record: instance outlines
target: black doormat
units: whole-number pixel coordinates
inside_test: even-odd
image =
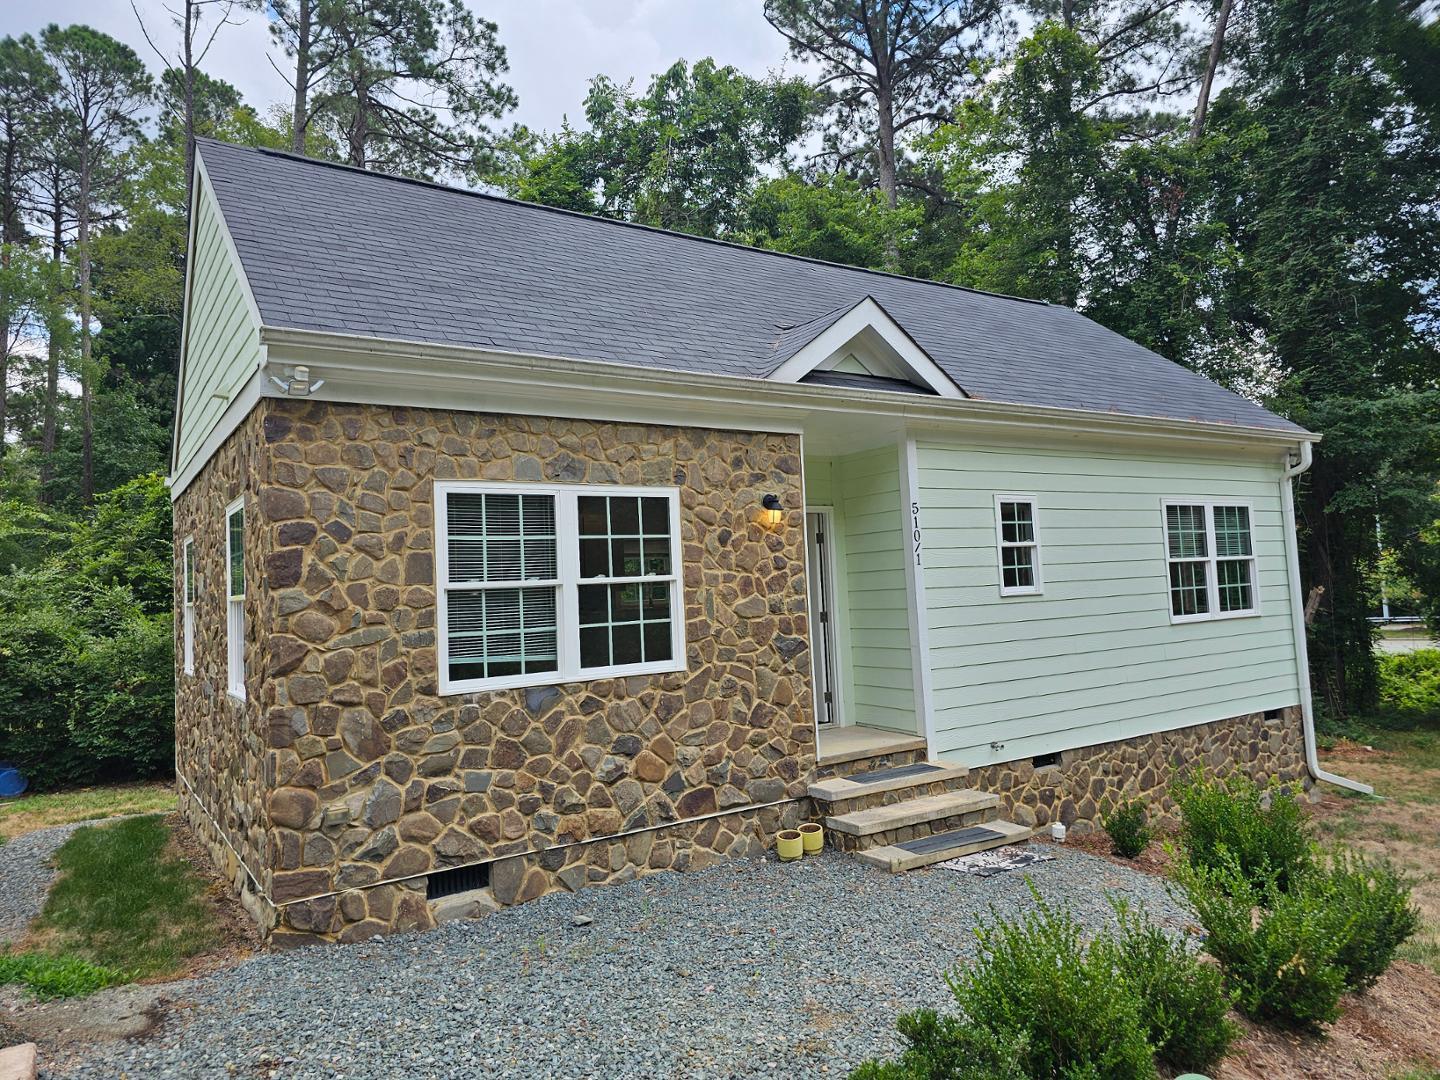
[[[875,770],[863,773],[853,774],[846,778],[856,783],[867,784],[908,777],[923,775],[930,772],[943,771],[941,766],[922,762],[907,765]]]
[[[936,834],[892,845],[911,854],[928,854],[948,848],[962,845],[1003,839],[1004,835],[980,825]]]

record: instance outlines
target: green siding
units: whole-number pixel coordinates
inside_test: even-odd
[[[224,227],[208,185],[202,183],[197,204],[192,275],[186,315],[186,340],[174,471],[179,472],[194,457],[227,408],[231,398],[258,367],[260,353],[259,326],[248,303],[241,269],[232,257],[224,233]]]
[[[935,734],[933,751],[978,766],[1292,705],[1300,700],[1279,492],[1280,461],[1116,452],[1098,448],[1037,449],[922,442],[917,449]],[[1161,498],[1238,499],[1252,504],[1261,615],[1254,617],[1171,625],[1169,615]],[[1044,592],[1041,596],[999,596],[994,501],[997,492],[1036,496]]]
[[[904,563],[904,539],[899,480],[899,450],[894,445],[843,457],[806,460],[806,491],[809,504],[832,506],[836,570],[837,655],[846,722],[911,733],[918,733]]]

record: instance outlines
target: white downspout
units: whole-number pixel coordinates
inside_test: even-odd
[[[1332,773],[1322,768],[1319,762],[1316,742],[1304,610],[1305,605],[1302,598],[1292,480],[1310,468],[1313,460],[1313,446],[1308,440],[1299,444],[1300,455],[1297,464],[1286,468],[1280,481],[1283,526],[1285,533],[1291,600],[1290,607],[1298,672],[1306,767],[1314,779],[1368,795],[1374,795],[1374,789],[1370,785]]]

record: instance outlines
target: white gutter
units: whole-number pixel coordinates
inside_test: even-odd
[[[1305,605],[1302,598],[1292,480],[1309,469],[1313,461],[1313,447],[1311,442],[1303,441],[1299,443],[1300,458],[1296,464],[1285,469],[1280,480],[1283,526],[1285,532],[1291,601],[1290,605],[1299,683],[1306,767],[1313,779],[1368,795],[1374,795],[1373,786],[1329,772],[1320,766],[1316,741],[1304,611]]]

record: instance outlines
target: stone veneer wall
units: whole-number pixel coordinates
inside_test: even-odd
[[[1248,714],[1208,724],[1167,731],[1063,752],[1059,766],[1035,768],[1029,759],[971,769],[966,785],[1001,795],[999,815],[1022,825],[1043,826],[1058,820],[1081,836],[1101,827],[1101,818],[1114,799],[1139,798],[1155,818],[1173,821],[1175,805],[1168,792],[1173,779],[1198,767],[1212,775],[1244,774],[1259,782],[1302,781],[1307,790],[1312,784],[1304,763],[1303,734],[1299,706],[1282,709],[1276,719],[1267,720],[1265,713]]]
[[[223,478],[242,466],[252,478],[247,520],[257,534],[251,551],[252,698],[230,732],[221,731],[184,682],[177,714],[186,777],[202,777],[207,804],[236,808],[224,831],[241,828],[266,895],[278,908],[277,940],[346,937],[431,925],[436,910],[423,899],[426,872],[494,860],[492,893],[506,903],[549,891],[761,849],[763,837],[798,814],[798,804],[762,811],[745,807],[800,798],[813,769],[798,437],[267,399],[177,503],[176,517],[223,554]],[[450,478],[678,486],[688,662],[683,672],[461,696],[437,696],[431,481]],[[224,601],[197,611],[197,650],[223,699]],[[755,521],[762,496],[773,491],[791,512],[782,527],[765,530]],[[207,740],[227,747],[225,760],[201,767]]]
[[[177,769],[179,810],[211,852],[213,858],[262,928],[273,922],[273,911],[263,896],[269,826],[261,767],[265,751],[265,732],[258,698],[260,682],[255,676],[261,665],[256,629],[260,608],[260,583],[264,563],[260,531],[252,515],[260,486],[263,450],[260,413],[256,410],[240,425],[172,506],[175,547],[175,657]],[[226,631],[227,618],[226,507],[243,493],[246,498],[246,645],[247,700],[241,701],[228,694]],[[183,594],[183,544],[191,537],[197,582],[193,676],[183,672],[183,621],[179,616]]]

